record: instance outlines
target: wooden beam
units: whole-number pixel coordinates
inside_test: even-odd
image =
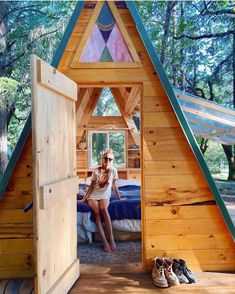
[[[141,95],[140,87],[132,87],[127,99],[127,100],[125,104],[125,108],[124,110],[127,115],[132,115],[132,114],[134,110],[138,104],[140,100]]]
[[[139,68],[143,66],[141,62],[81,62],[74,64],[73,62],[71,66],[71,67],[78,68],[97,68],[117,68],[121,69],[132,68]]]
[[[235,129],[233,128],[232,128],[228,130],[218,131],[214,133],[213,134],[213,135],[218,136],[222,134],[224,134],[233,135],[231,136],[235,135]]]
[[[192,129],[194,134],[198,136],[200,136],[206,139],[208,139],[215,142],[226,145],[231,145],[231,143],[229,143],[226,141],[222,140],[217,137],[215,137],[211,135],[207,134],[209,133],[204,133],[200,131],[198,131],[198,128],[193,127]]]
[[[195,110],[191,108],[184,106],[182,106],[182,109],[186,112],[194,114],[198,116],[203,117],[207,119],[211,120],[228,125],[229,126],[235,127],[235,122],[232,122],[232,121],[209,114],[207,114],[201,111]]]
[[[126,122],[122,116],[91,116],[87,125],[87,128],[94,129],[98,129],[96,128],[102,129],[106,128],[113,129],[127,128]]]
[[[86,89],[83,94],[82,92],[81,95],[81,100],[80,105],[77,111],[76,117],[77,133],[77,143],[79,142],[82,135],[85,127],[87,127],[87,125],[92,114],[96,106],[98,100],[101,94],[103,89],[101,88],[95,88],[93,89]]]
[[[190,122],[195,124],[198,125],[206,127],[213,130],[223,131],[223,129],[218,127],[213,126],[206,123],[204,123],[200,121],[194,119],[188,118],[187,119],[189,123],[190,123]]]
[[[193,97],[190,96],[192,95],[183,94],[175,92],[177,98],[194,103],[195,104],[201,105],[212,109],[217,110],[221,112],[223,112],[230,115],[235,116],[235,112],[233,110],[227,109],[223,107],[209,101],[205,99],[199,98],[195,96],[195,98]]]
[[[138,130],[131,116],[125,112],[125,101],[123,96],[118,88],[110,88],[111,91],[118,107],[129,129],[134,141],[137,146],[140,146],[140,135]],[[127,90],[125,93],[127,92],[128,94]]]

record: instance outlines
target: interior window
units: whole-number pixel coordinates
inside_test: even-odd
[[[88,153],[89,163],[89,168],[93,168],[96,167],[101,164],[101,156],[103,151],[107,149],[112,149],[114,153],[115,157],[114,166],[119,168],[123,167],[122,168],[126,167],[126,155],[125,148],[126,150],[125,141],[125,131],[88,131],[88,149],[89,155]]]

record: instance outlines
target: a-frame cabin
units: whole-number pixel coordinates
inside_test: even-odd
[[[33,90],[35,98],[33,104],[33,142],[31,132],[31,116],[28,120],[1,182],[0,205],[0,278],[25,277],[35,277],[36,292],[43,293],[63,289],[65,294],[79,275],[79,265],[76,258],[75,197],[70,204],[62,196],[69,198],[68,192],[75,196],[76,174],[82,175],[87,166],[82,157],[82,152],[77,152],[77,167],[75,157],[76,147],[74,126],[76,126],[78,141],[85,129],[109,125],[111,121],[94,119],[91,115],[102,89],[106,87],[110,88],[122,114],[122,118],[110,124],[119,124],[120,129],[127,128],[133,144],[140,145],[140,163],[141,173],[127,168],[125,172],[121,172],[122,176],[141,177],[142,191],[142,261],[144,270],[149,271],[154,256],[165,256],[185,259],[192,270],[211,271],[235,271],[234,227],[180,107],[152,44],[145,30],[135,5],[131,1],[87,2],[78,2],[51,66],[36,58],[33,59]],[[115,24],[113,28],[113,38],[109,45],[105,34],[101,54],[100,43],[95,44],[98,32],[97,20],[103,8],[111,11]],[[140,104],[141,129],[139,135],[130,115]],[[33,199],[35,208],[26,213],[22,210]],[[56,247],[60,255],[57,261],[51,258]],[[63,227],[61,233],[71,229],[66,235],[57,234],[56,227]],[[60,200],[61,218],[54,208]],[[52,97],[46,102],[39,97]],[[70,224],[66,223],[67,217],[71,220]]]

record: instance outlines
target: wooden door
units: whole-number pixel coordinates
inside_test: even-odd
[[[76,141],[75,102],[77,98],[77,84],[36,56],[32,56],[31,61],[32,83],[32,124],[33,146],[34,186],[34,234],[36,259],[35,270],[36,274],[35,283],[35,293],[45,294],[46,293],[67,293],[73,284],[79,276],[79,261],[77,257],[76,200],[77,185],[76,168]]]

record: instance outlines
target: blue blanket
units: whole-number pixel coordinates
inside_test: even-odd
[[[121,195],[121,197],[126,198],[128,199],[126,200],[119,200],[118,201],[114,194],[112,191],[111,201],[108,209],[110,214],[111,220],[134,219],[141,219],[141,209],[140,190],[140,186],[134,186],[128,185],[130,186],[119,187],[119,191]],[[88,204],[86,202],[84,203],[78,203],[77,207],[77,211],[82,213],[86,212],[90,212],[91,210]],[[85,188],[80,185],[79,190]]]

